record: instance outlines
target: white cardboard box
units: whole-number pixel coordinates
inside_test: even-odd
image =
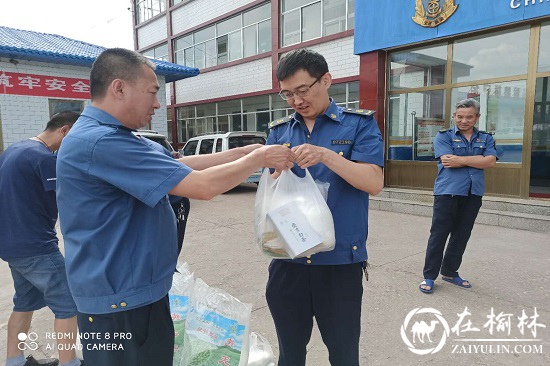
[[[322,243],[322,238],[313,229],[301,211],[297,207],[296,203],[291,202],[267,213],[267,217],[272,223],[285,247],[287,253],[292,259]]]

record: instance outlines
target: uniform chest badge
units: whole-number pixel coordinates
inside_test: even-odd
[[[462,140],[458,139],[453,139],[454,142],[462,142]]]

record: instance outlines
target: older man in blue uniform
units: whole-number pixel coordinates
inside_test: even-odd
[[[381,134],[371,111],[340,108],[329,98],[328,91],[332,81],[324,56],[310,50],[303,49],[290,52],[280,60],[276,73],[281,89],[280,95],[296,111],[293,115],[270,123],[270,133],[266,144],[282,144],[290,147],[296,155],[293,172],[299,176],[304,176],[307,167],[314,179],[330,183],[327,202],[333,216],[336,236],[335,250],[293,260],[273,260],[270,265],[266,296],[269,307],[275,323],[279,342],[279,365],[300,366],[306,363],[306,346],[310,340],[314,316],[329,353],[331,365],[359,365],[359,347],[361,304],[363,291],[362,274],[366,272],[369,194],[378,194],[383,186],[383,148]]]
[[[443,280],[464,288],[470,288],[472,284],[459,276],[458,270],[477,215],[482,204],[482,197],[484,193],[484,169],[495,166],[497,154],[493,137],[488,133],[475,128],[480,116],[480,105],[475,99],[466,99],[457,103],[454,116],[455,127],[441,131],[434,140],[435,159],[439,159],[438,166],[438,173],[434,187],[434,202],[431,232],[427,247],[424,270],[424,280],[419,287],[421,292],[428,293],[433,292],[434,282],[440,272]],[[445,251],[445,246],[450,233],[450,238]]]
[[[78,310],[77,319],[80,332],[91,337],[81,337],[85,364],[107,366],[136,365],[172,366],[173,362],[174,332],[167,296],[177,262],[176,219],[169,203],[168,194],[197,199],[209,199],[239,184],[254,171],[263,166],[284,169],[292,167],[293,153],[281,146],[242,148],[220,153],[186,158],[180,162],[158,151],[131,133],[149,124],[160,105],[157,96],[159,86],[153,63],[134,51],[114,48],[106,50],[95,60],[90,75],[91,105],[87,106],[60,148],[57,166],[57,201],[66,254],[66,268],[68,283]]]

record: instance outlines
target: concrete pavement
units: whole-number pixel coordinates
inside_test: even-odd
[[[361,365],[444,365],[550,365],[550,235],[478,224],[474,229],[461,269],[461,275],[471,281],[473,288],[466,290],[438,279],[433,294],[427,295],[418,291],[431,219],[427,217],[371,210],[368,248],[370,259],[369,281],[365,283],[363,307],[361,349]],[[253,304],[251,329],[266,336],[277,354],[276,334],[264,295],[269,259],[261,254],[253,241],[253,210],[255,185],[242,185],[237,188],[208,202],[192,201],[191,214],[180,262],[187,261],[195,274],[211,286],[222,288],[242,301]],[[0,270],[0,360],[5,358],[6,323],[11,310],[12,283],[6,263],[1,262]],[[317,329],[314,329],[308,352],[307,364],[318,366],[329,365],[328,354]],[[53,317],[47,308],[35,313],[33,328],[37,333],[51,331]],[[53,354],[40,344],[35,356],[42,357]]]

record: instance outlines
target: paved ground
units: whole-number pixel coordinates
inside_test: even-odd
[[[550,365],[550,235],[481,225],[475,227],[460,273],[472,282],[474,288],[466,290],[438,280],[434,293],[426,296],[418,291],[426,243],[429,232],[430,218],[379,211],[371,211],[368,245],[371,265],[369,281],[365,283],[361,346],[361,365],[546,365]],[[276,335],[264,295],[269,259],[263,256],[253,242],[253,207],[255,186],[243,185],[236,189],[209,202],[193,201],[184,249],[180,261],[186,260],[196,275],[212,286],[223,288],[241,301],[253,304],[251,328],[267,337],[277,353]],[[11,298],[13,291],[7,265],[2,261],[0,270],[0,360],[5,356],[6,323],[11,309]],[[329,365],[327,352],[318,332],[315,328],[309,348],[307,365],[323,366]],[[32,329],[38,332],[45,332],[51,329],[52,315],[46,308],[36,313]],[[433,333],[425,333],[424,344],[416,337],[413,345],[413,325],[422,321],[433,325]],[[416,351],[443,346],[436,352],[425,355],[416,354],[408,349],[400,333],[403,326],[405,338]],[[416,308],[436,309],[441,315],[436,315],[430,310],[421,310],[417,313],[412,312],[405,328],[404,323],[408,314]],[[41,345],[34,353],[39,356],[53,353]],[[528,318],[522,333],[518,325],[523,312]],[[470,314],[457,326],[458,319],[467,307]],[[448,324],[449,336],[445,336],[443,323]],[[535,308],[539,317],[533,322]],[[468,332],[467,328],[479,330]]]

